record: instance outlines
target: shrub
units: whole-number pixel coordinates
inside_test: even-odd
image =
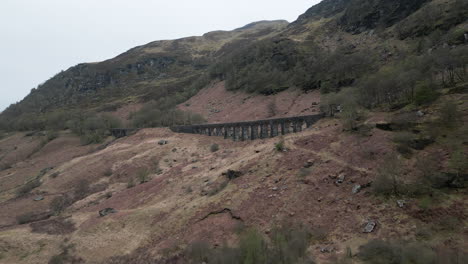
[[[281,152],[285,150],[284,142],[285,144],[284,140],[280,140],[279,142],[275,144],[275,150],[279,152]]]
[[[90,190],[90,184],[88,180],[82,179],[83,180],[79,180],[74,191],[74,195],[75,199],[80,200],[84,198],[89,194]]]
[[[402,173],[402,168],[403,164],[398,160],[398,157],[392,155],[385,158],[378,169],[376,178],[372,186],[374,193],[382,195],[397,195],[403,193],[403,183],[400,178]]]
[[[258,263],[265,263],[267,259],[267,246],[266,242],[259,232],[253,229],[249,229],[243,234],[241,236],[239,244],[239,248],[241,252],[241,256],[243,260],[243,263],[247,263],[251,264]]]
[[[139,111],[132,114],[131,117],[134,127],[159,127],[179,125],[198,124],[206,122],[201,115],[183,111],[172,108],[168,109],[164,108],[161,104],[156,101],[152,101],[145,104]]]
[[[150,172],[146,169],[141,169],[140,171],[139,169],[138,175],[139,183],[141,184],[145,183],[149,181],[149,176]]]
[[[135,187],[135,183],[133,178],[130,178],[128,182],[127,183],[127,188],[131,188]]]
[[[439,113],[439,118],[438,120],[441,125],[446,128],[451,129],[457,128],[460,124],[461,120],[461,114],[458,109],[457,105],[452,101],[446,101],[442,106]]]
[[[12,168],[11,164],[9,163],[1,162],[0,165],[0,171],[6,170]]]
[[[19,188],[16,193],[17,197],[20,197],[25,195],[29,193],[34,189],[40,186],[41,184],[40,180],[38,178],[27,183]]]
[[[70,196],[66,195],[62,195],[64,196],[59,196],[54,198],[51,202],[50,204],[50,208],[53,213],[57,215],[59,214],[72,204],[73,204],[73,200]]]
[[[74,245],[62,245],[61,247],[61,251],[62,252],[57,255],[52,256],[48,263],[49,264],[55,264],[74,263],[83,263],[83,259],[73,256],[72,253],[74,249]]]
[[[431,103],[437,99],[439,94],[436,91],[434,86],[427,82],[419,82],[416,86],[415,90],[414,101],[416,105],[422,105]]]
[[[261,233],[252,228],[244,229],[240,235],[238,246],[233,248],[228,247],[225,245],[220,248],[211,249],[209,245],[205,242],[196,242],[190,245],[187,250],[187,255],[193,263],[237,264],[239,263],[246,264],[266,263],[275,264],[314,264],[313,260],[306,254],[311,237],[309,232],[302,227],[292,226],[286,227],[278,227],[273,230],[270,237],[271,243],[268,243]]]
[[[286,227],[284,226],[282,227],[276,228],[272,231],[271,238],[272,243],[271,248],[273,252],[273,259],[277,259],[277,263],[297,263],[298,261],[306,258],[306,252],[310,242],[311,238],[311,233],[306,229],[302,226],[290,226]]]
[[[219,145],[217,144],[212,144],[210,147],[210,151],[213,152],[215,152],[219,150]]]
[[[157,159],[153,160],[153,169],[154,173],[158,174],[158,175],[162,173],[163,171],[160,167],[160,160],[155,160]]]
[[[273,101],[269,103],[268,102],[267,109],[267,110],[269,117],[272,117],[276,115],[278,110],[277,109],[276,103]]]
[[[197,241],[195,242],[194,242],[188,247],[187,252],[188,257],[195,263],[201,263],[205,262],[206,263],[210,257],[211,254],[211,250],[207,242],[201,241]]]
[[[50,177],[53,178],[57,178],[60,174],[60,172],[55,172],[51,174]]]
[[[468,164],[467,160],[468,160],[466,153],[465,153],[463,148],[458,147],[458,148],[453,151],[450,156],[449,163],[449,168],[458,176],[456,177],[461,177],[461,173],[462,174],[468,170]]]
[[[217,184],[208,191],[208,196],[213,196],[219,193],[227,187],[229,183],[229,180],[225,180],[220,183]]]
[[[408,132],[398,132],[400,133],[396,133],[392,140],[396,143],[397,143],[397,151],[405,157],[409,157],[412,153],[412,149],[410,147],[415,138],[416,137],[412,134]]]
[[[36,214],[35,214],[31,212],[30,213],[26,213],[18,216],[16,218],[18,224],[24,224],[29,223],[35,221],[36,221]]]
[[[112,176],[113,173],[111,168],[109,168],[105,170],[104,175],[104,176],[108,177]]]
[[[395,242],[393,243],[380,240],[373,240],[359,248],[359,258],[366,263],[377,264],[404,264],[408,263],[417,264],[422,264],[435,263],[436,255],[433,250],[419,243]]]
[[[309,175],[310,175],[311,171],[311,169],[309,168],[301,168],[299,171],[298,175],[296,176],[301,180],[302,180]]]
[[[82,145],[97,144],[101,143],[104,141],[105,137],[101,131],[86,131],[83,135],[82,134],[80,139]]]

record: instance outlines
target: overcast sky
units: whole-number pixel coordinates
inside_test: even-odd
[[[319,0],[239,0],[231,1],[209,0],[36,0],[0,0],[0,112],[10,104],[18,101],[28,94],[30,90],[60,71],[82,62],[95,62],[111,58],[135,46],[162,39],[172,39],[202,34],[215,30],[230,30],[255,21],[283,19],[293,21],[310,7],[319,2]]]

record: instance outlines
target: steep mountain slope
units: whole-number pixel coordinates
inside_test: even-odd
[[[169,96],[178,98],[178,102],[185,100],[199,90],[207,82],[202,80],[194,84],[207,69],[210,64],[217,58],[241,45],[245,45],[251,42],[274,35],[287,25],[287,21],[260,21],[232,31],[221,31],[211,32],[199,37],[190,37],[176,40],[158,41],[134,48],[112,59],[98,63],[86,63],[75,66],[58,74],[31,91],[30,95],[19,103],[11,106],[2,113],[3,118],[12,122],[24,115],[33,113],[38,114],[48,113],[60,110],[84,109],[101,111],[114,109],[131,102],[147,101]]]
[[[319,263],[330,263],[336,255],[346,255],[349,249],[355,263],[361,263],[357,254],[359,247],[372,239],[405,240],[423,239],[439,252],[441,257],[462,254],[460,250],[467,247],[466,220],[467,211],[466,187],[434,192],[431,196],[393,196],[386,198],[375,195],[374,187],[367,185],[375,183],[386,158],[396,147],[392,140],[398,132],[375,128],[375,124],[392,121],[395,115],[409,114],[403,111],[398,113],[371,113],[366,120],[368,130],[363,134],[343,132],[343,127],[337,118],[323,119],[310,130],[283,137],[285,151],[277,151],[273,146],[281,140],[276,138],[245,142],[234,142],[217,137],[186,134],[175,134],[164,128],[140,130],[137,134],[102,145],[81,146],[66,133],[46,144],[39,152],[1,172],[0,233],[0,262],[5,263],[46,263],[59,258],[68,263],[153,263],[157,260],[177,256],[190,244],[205,241],[216,248],[224,244],[236,246],[239,231],[254,227],[267,236],[281,223],[302,223],[313,232],[313,238],[308,246],[308,253]],[[438,163],[445,168],[450,158],[442,140],[414,153],[414,159],[399,159],[398,171],[404,171],[404,180],[410,182],[418,178],[420,168],[414,166],[414,161],[435,154],[439,157]],[[465,122],[468,115],[467,95],[451,94],[445,96],[432,107],[423,110],[429,114],[416,120],[419,125],[429,123],[440,114],[436,110],[445,99],[459,100]],[[54,167],[40,175],[41,185],[28,194],[14,198],[21,183],[48,167]],[[0,140],[0,149],[8,151],[13,156],[26,150],[24,146],[17,149],[11,148],[18,143],[18,135]],[[369,220],[375,221],[378,225],[370,234],[362,231]],[[230,180],[223,174],[229,169],[241,172],[240,176]],[[101,217],[97,211],[112,207],[117,212]],[[64,198],[75,199],[73,204],[56,204]],[[402,209],[396,204],[402,199],[406,203]],[[220,149],[213,152],[210,147],[217,143]],[[191,263],[181,256],[177,263]],[[432,205],[423,205],[424,199],[430,199]],[[166,140],[169,144],[159,145],[159,140]],[[363,186],[360,191],[353,191],[357,185]],[[418,189],[426,186],[418,183]],[[20,220],[28,224],[16,224]]]

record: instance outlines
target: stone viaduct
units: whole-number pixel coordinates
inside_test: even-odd
[[[205,124],[195,125],[177,126],[169,127],[173,132],[199,134],[211,136],[222,136],[226,139],[231,138],[235,141],[253,140],[261,138],[269,138],[290,133],[294,133],[302,131],[303,129],[311,127],[316,122],[325,116],[325,114],[318,114],[313,115],[290,117],[252,121],[229,123]]]

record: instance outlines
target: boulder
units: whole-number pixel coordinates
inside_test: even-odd
[[[353,194],[357,194],[362,189],[361,185],[355,185],[352,190],[352,192]]]
[[[404,200],[397,200],[396,202],[398,207],[403,208],[405,207],[406,203],[406,201]]]
[[[35,201],[40,201],[44,200],[44,197],[42,196],[38,196],[33,199]]]
[[[160,145],[164,145],[168,144],[168,141],[166,140],[161,140],[157,143]]]
[[[333,245],[330,245],[322,247],[320,249],[321,254],[322,253],[331,253],[335,251],[336,249]]]
[[[369,233],[373,232],[377,224],[375,221],[371,220],[369,220],[366,224],[363,230],[364,233]]]
[[[313,166],[314,164],[314,160],[309,160],[304,164],[304,168],[309,168]]]
[[[104,209],[99,211],[100,218],[101,217],[103,217],[107,215],[112,213],[116,213],[117,211],[113,208],[106,208]]]
[[[341,173],[338,177],[336,181],[336,183],[340,184],[344,182],[345,178],[345,174],[343,173]]]

